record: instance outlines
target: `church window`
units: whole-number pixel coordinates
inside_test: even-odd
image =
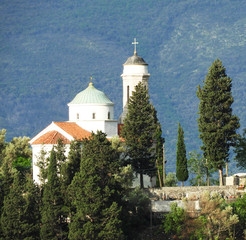
[[[96,117],[96,113],[92,113],[92,119],[95,119]]]
[[[129,86],[127,86],[127,103],[129,103]]]
[[[108,112],[108,119],[110,119],[110,112]]]
[[[77,121],[79,118],[79,113],[77,113]]]

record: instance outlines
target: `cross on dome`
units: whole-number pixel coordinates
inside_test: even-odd
[[[134,45],[134,55],[137,55],[136,46],[138,44],[139,44],[136,40],[136,38],[134,38],[134,42],[131,43]]]
[[[92,83],[93,77],[91,75],[90,80],[89,86],[93,86],[93,81]]]

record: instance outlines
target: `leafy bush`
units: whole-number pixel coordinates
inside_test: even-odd
[[[164,231],[165,233],[171,235],[180,236],[183,228],[186,217],[186,215],[184,209],[177,206],[177,203],[173,203],[172,205],[171,203],[171,212],[166,215],[163,221],[163,225]]]
[[[245,233],[246,227],[246,194],[244,194],[244,196],[236,201],[237,202],[232,203],[233,212],[237,215],[239,220],[237,224],[236,223],[235,231],[235,235],[238,239],[242,239],[244,234],[245,239],[246,237],[246,231]]]

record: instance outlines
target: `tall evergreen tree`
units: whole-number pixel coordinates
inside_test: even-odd
[[[49,164],[49,156],[47,155],[47,151],[42,147],[40,152],[38,156],[38,160],[37,161],[36,166],[38,166],[39,170],[39,175],[38,175],[40,183],[42,184],[40,185],[44,185],[47,180],[47,172],[49,171],[47,171]]]
[[[162,132],[161,125],[159,121],[157,116],[157,112],[152,104],[151,103],[153,117],[155,126],[155,129],[153,137],[154,137],[154,144],[156,156],[156,166],[158,173],[157,173],[159,176],[159,185],[162,186],[162,181],[164,172],[163,165],[163,147],[165,140],[162,136]]]
[[[234,152],[236,153],[236,155],[235,159],[237,162],[237,167],[241,168],[246,170],[246,129],[244,129],[243,135],[238,137],[237,140]]]
[[[31,159],[32,155],[32,150],[30,149],[29,142],[30,138],[29,138],[25,136],[23,137],[15,137],[6,145],[4,153],[4,161],[7,162],[12,168],[12,165],[13,161],[17,160],[19,156],[27,159]]]
[[[5,162],[4,163],[2,167],[2,175],[0,175],[0,215],[2,212],[2,210],[4,202],[4,198],[6,198],[10,191],[10,188],[13,182],[13,175],[12,170],[9,165]],[[0,231],[1,233],[1,229]]]
[[[67,157],[66,159],[65,152],[65,145],[61,139],[58,139],[57,144],[54,148],[55,152],[56,161],[57,167],[57,174],[59,175],[62,182],[63,184],[64,182],[65,168],[66,164],[65,164]]]
[[[232,114],[232,108],[233,98],[231,93],[232,81],[226,74],[226,70],[221,61],[217,58],[209,69],[208,75],[206,75],[203,87],[198,86],[197,96],[200,100],[198,126],[200,133],[200,137],[203,142],[203,146],[201,148],[204,152],[204,156],[213,167],[215,169],[219,170],[220,181],[220,185],[223,185],[223,168],[228,161],[230,147],[235,143],[236,135],[236,131],[240,126],[238,117]]]
[[[64,213],[63,214],[64,201],[61,189],[61,183],[57,173],[58,170],[56,156],[54,149],[51,150],[49,163],[48,170],[48,180],[44,187],[43,195],[42,199],[41,216],[42,225],[41,226],[41,239],[66,239],[67,233],[67,220]]]
[[[13,183],[10,190],[9,194],[5,197],[4,202],[3,210],[1,218],[1,225],[4,238],[9,240],[16,239],[28,239],[32,240],[39,239],[40,214],[39,213],[39,192],[38,187],[34,186],[32,182],[26,182],[26,180],[22,173],[17,171],[15,174]]]
[[[25,225],[23,225],[25,239],[31,240],[40,239],[40,232],[41,216],[40,211],[41,199],[41,195],[39,187],[35,184],[31,178],[29,178],[26,183],[25,186],[26,192],[23,196],[25,200],[24,212],[25,216]]]
[[[105,133],[99,132],[96,134],[92,133],[92,136],[88,139],[84,139],[80,171],[76,173],[69,188],[71,200],[76,213],[72,216],[69,232],[69,239],[73,240],[76,239],[122,239],[123,235],[122,230],[122,222],[120,217],[121,213],[121,206],[118,204],[122,199],[120,186],[113,175],[119,171],[119,161],[117,151],[112,148],[111,144],[107,139]]]
[[[140,174],[140,187],[143,188],[144,187],[143,178],[143,174],[153,175],[153,171],[155,171],[155,167],[156,155],[154,147],[155,142],[154,135],[156,131],[156,125],[153,116],[153,110],[149,101],[148,93],[146,87],[140,82],[135,88],[135,90],[129,100],[128,106],[128,112],[124,121],[124,125],[122,129],[122,136],[125,140],[130,161],[134,171]]]
[[[1,129],[0,132],[0,168],[1,166],[3,161],[4,155],[4,151],[6,147],[6,143],[7,144],[5,141],[6,129]]]
[[[68,155],[68,159],[66,163],[65,172],[65,177],[66,185],[68,185],[72,182],[73,178],[74,177],[76,172],[79,172],[80,168],[81,156],[82,148],[82,144],[80,140],[73,140],[70,145],[70,149]]]
[[[186,150],[185,144],[184,141],[184,132],[179,122],[178,127],[178,132],[177,145],[176,164],[176,175],[178,180],[182,182],[182,187],[183,185],[183,181],[186,181],[188,178],[189,177],[187,165]]]

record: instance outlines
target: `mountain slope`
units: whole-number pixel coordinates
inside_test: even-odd
[[[246,59],[245,55],[246,49],[246,2],[241,0],[229,1],[193,0],[175,1],[171,0],[161,1],[138,0],[126,1],[107,1],[103,0],[81,1],[59,1],[37,0],[9,1],[3,0],[0,4],[0,86],[1,90],[0,101],[0,128],[7,128],[8,140],[14,136],[25,135],[32,137],[52,121],[66,121],[68,117],[67,103],[72,100],[75,94],[87,87],[91,75],[95,80],[95,86],[106,93],[115,104],[115,114],[118,118],[122,108],[122,81],[120,77],[122,70],[122,65],[133,52],[132,40],[135,36],[140,43],[137,47],[138,53],[149,64],[150,80],[150,96],[157,110],[161,122],[166,143],[168,166],[173,172],[175,162],[177,131],[178,121],[183,126],[187,151],[198,150],[201,143],[198,137],[197,124],[198,99],[196,95],[196,88],[204,80],[210,66],[216,58],[220,58],[227,69],[228,75],[233,79],[234,113],[240,117],[242,129],[246,127],[246,113],[245,109],[246,95]]]

